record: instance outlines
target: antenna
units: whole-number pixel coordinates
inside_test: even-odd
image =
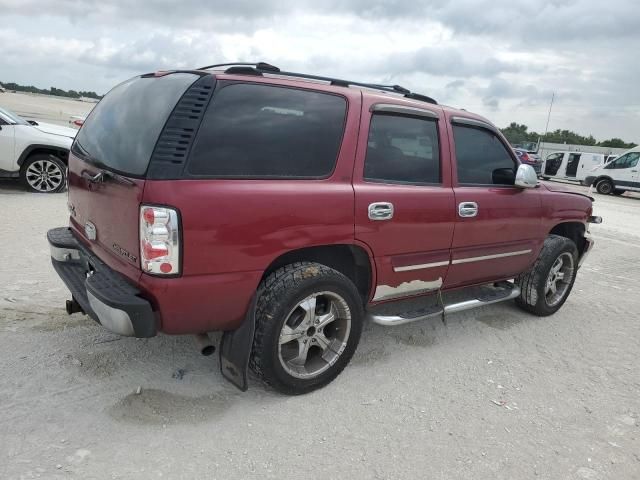
[[[555,92],[552,92],[552,95],[549,109],[548,116],[545,129],[545,134],[544,132],[542,143],[542,147],[539,148],[539,152],[541,150],[544,145],[544,141],[548,132],[548,128],[549,126],[551,113],[555,95]]]

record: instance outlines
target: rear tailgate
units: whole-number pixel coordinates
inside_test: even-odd
[[[139,251],[139,207],[142,198],[145,180],[130,178],[127,183],[114,180],[94,183],[87,178],[100,172],[95,166],[70,153],[69,160],[69,188],[70,226],[81,240],[103,261],[111,267],[133,280],[137,280],[140,272]]]

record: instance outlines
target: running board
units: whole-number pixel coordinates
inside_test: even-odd
[[[422,308],[400,313],[393,315],[383,315],[368,313],[370,320],[377,324],[385,326],[394,326],[427,319],[430,318],[463,311],[479,307],[514,299],[520,295],[521,291],[518,286],[514,285],[508,289],[490,289],[494,291],[483,292],[475,298],[468,300],[447,304],[443,306],[437,305],[433,305]]]

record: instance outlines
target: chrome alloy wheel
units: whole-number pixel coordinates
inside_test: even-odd
[[[571,284],[575,271],[574,262],[574,258],[571,253],[565,252],[558,257],[553,264],[549,272],[545,285],[545,292],[546,302],[549,307],[557,305],[565,296]]]
[[[320,375],[335,364],[346,348],[351,328],[351,313],[347,302],[340,296],[333,292],[324,291],[310,295],[297,304],[289,314],[283,325],[279,338],[278,354],[281,365],[288,374],[294,377],[307,379]]]
[[[48,160],[38,160],[29,165],[25,173],[26,180],[30,187],[37,191],[44,192],[51,192],[59,188],[64,179],[64,174],[58,164]]]

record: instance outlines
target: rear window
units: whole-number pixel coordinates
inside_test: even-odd
[[[250,84],[232,84],[224,87],[216,93],[206,113],[190,155],[187,171],[190,175],[197,176],[245,178],[321,178],[329,176],[334,169],[342,138],[346,109],[346,100],[342,97],[330,94],[280,87]]]
[[[199,78],[196,74],[176,73],[158,77],[136,77],[120,84],[110,91],[95,107],[78,133],[73,146],[73,152],[88,160],[110,169],[136,176],[144,174],[158,138],[166,121],[179,99],[190,85]]]

